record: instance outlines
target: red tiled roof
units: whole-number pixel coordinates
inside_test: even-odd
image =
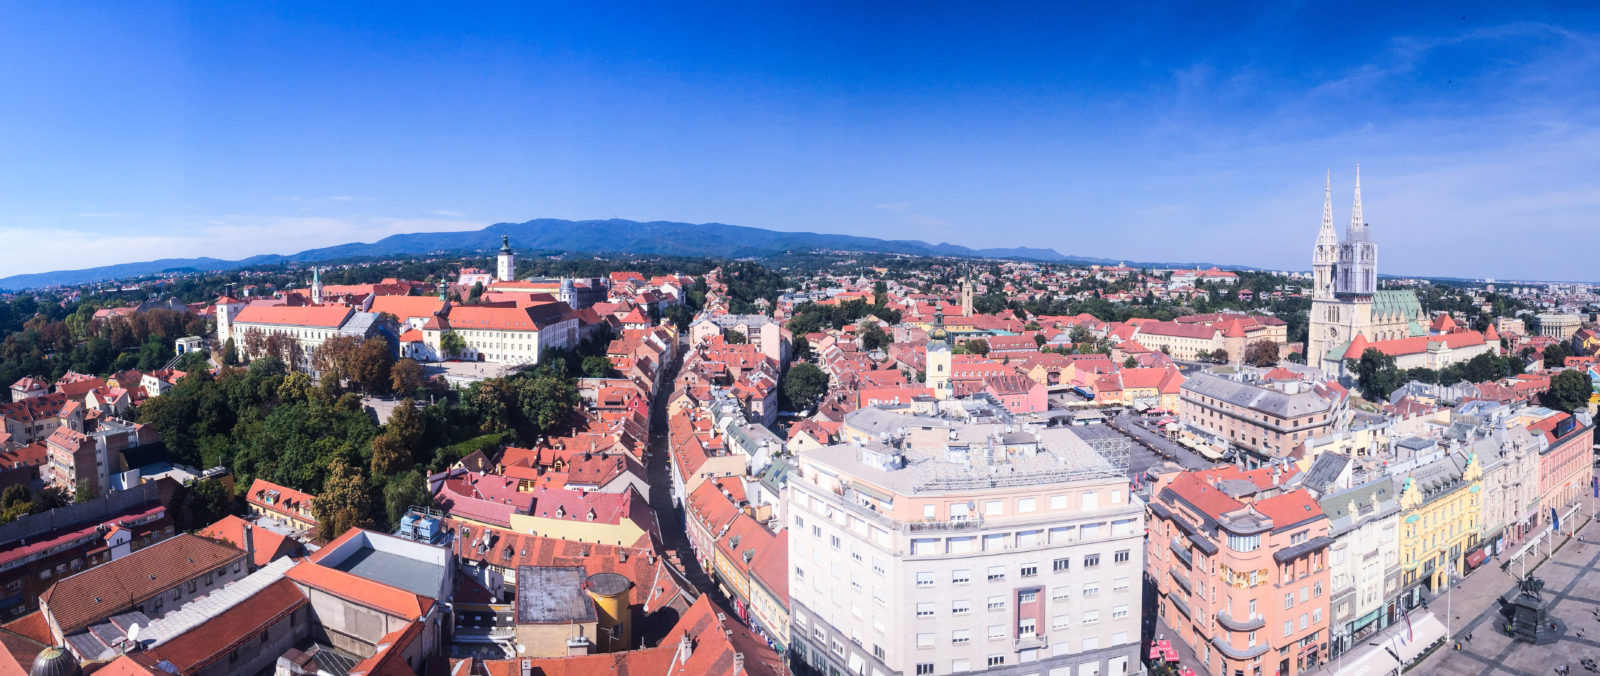
[[[375,298],[370,309],[371,312],[387,312],[399,318],[402,322],[410,318],[421,317],[430,317],[438,312],[443,308],[444,302],[436,296],[381,295]]]
[[[290,579],[279,579],[230,608],[208,619],[203,623],[139,655],[143,662],[152,666],[163,660],[177,667],[177,673],[192,674],[214,664],[248,641],[257,640],[267,628],[309,603],[308,599]]]
[[[297,326],[320,328],[336,328],[342,325],[353,311],[350,307],[329,305],[315,306],[267,306],[249,305],[239,311],[232,321],[235,325],[251,323],[272,325]]]
[[[243,558],[242,550],[191,534],[181,534],[120,558],[59,580],[40,596],[41,606],[47,606],[55,625],[65,634],[71,634],[99,620],[132,607],[183,582]]]
[[[1218,329],[1214,327],[1194,324],[1183,324],[1172,322],[1149,321],[1139,325],[1138,334],[1193,338],[1200,339],[1210,339],[1216,336]]]
[[[788,531],[784,528],[773,538],[764,551],[758,552],[750,572],[752,577],[758,580],[778,598],[786,609],[790,601],[788,587]]]
[[[433,606],[433,600],[425,597],[319,564],[308,560],[297,564],[285,572],[285,576],[298,583],[407,620],[415,620],[424,616]]]
[[[296,542],[287,536],[265,528],[252,528],[252,545],[254,549],[253,566],[262,567],[282,555],[287,555],[298,546]],[[230,515],[196,532],[198,535],[227,543],[239,549],[244,549],[244,527],[249,523],[236,515]]]
[[[255,479],[246,495],[247,502],[282,516],[301,521],[316,524],[313,508],[314,496],[303,492],[282,486],[258,478]],[[267,494],[272,491],[277,491],[279,498],[273,503],[267,502]],[[306,513],[300,513],[301,508]]]

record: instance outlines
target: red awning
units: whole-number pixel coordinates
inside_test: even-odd
[[[1479,549],[1468,554],[1466,558],[1466,562],[1469,567],[1478,567],[1487,557],[1486,551],[1483,549]]]

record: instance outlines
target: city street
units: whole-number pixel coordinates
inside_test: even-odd
[[[1551,616],[1566,624],[1566,633],[1553,645],[1532,645],[1513,640],[1498,629],[1501,619],[1495,598],[1517,587],[1516,578],[1490,563],[1460,582],[1452,592],[1450,620],[1455,638],[1463,643],[1460,652],[1453,650],[1453,642],[1442,647],[1415,668],[1415,673],[1476,675],[1505,674],[1528,676],[1552,674],[1558,666],[1568,665],[1573,673],[1586,673],[1578,662],[1583,658],[1600,659],[1600,571],[1600,527],[1587,521],[1580,531],[1588,543],[1570,540],[1532,575],[1545,581],[1543,597],[1549,604]],[[1431,604],[1432,611],[1443,614],[1445,599],[1436,597]]]

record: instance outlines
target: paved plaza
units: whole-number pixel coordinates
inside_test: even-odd
[[[1600,609],[1600,543],[1600,526],[1586,521],[1580,534],[1591,543],[1570,540],[1533,574],[1545,581],[1543,596],[1551,607],[1551,615],[1566,623],[1567,631],[1556,644],[1544,646],[1532,645],[1513,640],[1497,628],[1502,621],[1495,598],[1518,587],[1515,578],[1491,563],[1458,584],[1452,601],[1451,628],[1463,649],[1454,651],[1453,642],[1442,647],[1410,672],[1418,674],[1448,674],[1542,676],[1556,673],[1556,668],[1568,664],[1573,674],[1588,674],[1578,662],[1585,657],[1600,661],[1600,621],[1594,613]],[[1444,599],[1438,597],[1430,603],[1435,614],[1444,612]],[[1463,639],[1470,632],[1471,640]]]

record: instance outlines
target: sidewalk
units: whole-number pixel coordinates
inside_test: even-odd
[[[1501,571],[1498,562],[1490,560],[1451,590],[1449,622],[1452,638],[1413,668],[1414,673],[1547,675],[1559,663],[1571,662],[1574,667],[1581,656],[1600,658],[1600,643],[1579,634],[1590,631],[1600,638],[1600,625],[1590,611],[1600,608],[1600,534],[1600,526],[1584,515],[1575,528],[1587,541],[1581,543],[1570,537],[1560,537],[1552,543],[1556,550],[1548,560],[1529,553],[1528,573],[1546,581],[1544,596],[1552,616],[1568,624],[1567,632],[1556,645],[1538,646],[1517,642],[1501,632],[1497,598],[1517,588],[1517,574],[1523,566],[1512,564],[1510,572]],[[1434,612],[1443,613],[1445,600],[1436,596],[1429,604]],[[1453,649],[1457,640],[1463,645],[1460,651]]]

